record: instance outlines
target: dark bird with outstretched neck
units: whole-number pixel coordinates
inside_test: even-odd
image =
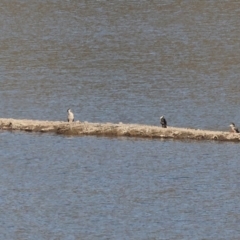
[[[232,132],[237,133],[239,133],[239,131],[237,127],[236,127],[234,123],[232,123],[229,125],[231,128]]]

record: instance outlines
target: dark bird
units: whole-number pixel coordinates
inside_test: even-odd
[[[68,114],[68,122],[74,122],[74,115],[71,109],[69,109],[67,110]]]
[[[239,131],[237,127],[236,127],[234,123],[232,123],[229,125],[231,128],[232,132],[237,133],[239,133]]]
[[[163,128],[167,128],[167,122],[165,118],[163,117],[165,116],[161,116],[160,119],[160,124],[161,124]]]

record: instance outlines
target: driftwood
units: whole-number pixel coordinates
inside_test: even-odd
[[[83,135],[108,136],[114,137],[123,136],[140,138],[179,139],[206,140],[231,141],[240,142],[240,134],[220,131],[214,131],[194,129],[184,128],[179,128],[173,127],[163,128],[159,126],[155,126],[135,124],[125,124],[121,123],[117,124],[111,123],[99,123],[79,122],[79,121],[71,123],[59,121],[50,121],[28,120],[23,119],[19,120],[15,119],[8,119],[0,118],[0,128],[3,130],[15,130],[33,132],[39,132],[43,133],[47,132],[51,133],[80,136]]]

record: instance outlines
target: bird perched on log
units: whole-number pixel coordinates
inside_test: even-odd
[[[237,133],[239,133],[239,131],[237,127],[236,127],[234,123],[232,123],[229,125],[231,128],[232,132]]]
[[[68,114],[68,122],[74,122],[74,115],[71,109],[69,109],[67,110]]]
[[[160,119],[160,124],[161,124],[163,128],[167,128],[167,122],[164,116],[161,116]]]

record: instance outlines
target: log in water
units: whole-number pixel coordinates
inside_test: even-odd
[[[120,123],[116,124],[112,123],[97,123],[81,122],[79,121],[71,123],[60,121],[42,121],[38,120],[14,119],[8,119],[0,118],[0,126],[2,130],[16,130],[32,132],[39,132],[43,133],[46,132],[60,134],[81,136],[82,135],[109,136],[115,137],[122,136],[142,138],[157,138],[162,139],[166,138],[173,139],[182,139],[205,140],[232,141],[240,142],[240,134],[220,131],[213,131],[196,129],[182,128],[173,127],[163,128],[159,126],[155,126],[135,124],[126,124]]]

